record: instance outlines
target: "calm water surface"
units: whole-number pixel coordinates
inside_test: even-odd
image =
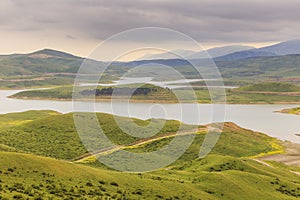
[[[279,138],[283,140],[289,140],[295,142],[300,143],[300,137],[294,135],[300,132],[300,116],[277,113],[274,112],[282,109],[295,107],[300,105],[226,105],[226,112],[225,121],[233,122],[245,128],[263,132],[271,136]],[[162,105],[147,103],[129,103],[129,105],[123,102],[114,103],[113,105],[109,102],[98,102],[93,105],[95,111],[108,113],[123,116],[136,117],[134,118],[146,119],[150,118],[150,115],[159,118],[180,120],[186,123],[197,124],[206,124],[211,122],[212,105],[208,104],[181,104],[181,108],[179,104],[160,104]],[[46,110],[44,109],[54,110],[62,113],[66,113],[74,111],[72,101],[29,100],[23,100],[6,98],[8,96],[20,91],[14,90],[0,91],[0,114],[30,110]],[[91,111],[87,108],[91,105],[87,102],[82,104],[81,110],[74,110],[77,111]],[[198,108],[199,112],[195,112],[195,106]],[[200,118],[196,117],[200,112]],[[215,121],[221,120],[217,118],[213,120]],[[184,112],[180,112],[182,108]]]

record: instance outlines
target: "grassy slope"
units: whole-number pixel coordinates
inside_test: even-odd
[[[0,127],[7,127],[17,125],[35,120],[41,118],[55,115],[59,115],[59,113],[55,111],[47,110],[35,111],[37,110],[34,110],[30,111],[15,113],[11,113],[3,115],[0,115]]]
[[[283,148],[279,145],[279,141],[266,135],[249,130],[241,128],[232,123],[226,123],[222,133],[216,145],[213,149],[211,153],[217,155],[237,157],[255,157],[258,155],[262,155],[278,153],[283,153]],[[184,154],[173,164],[176,165],[181,165],[182,163],[197,159],[200,149],[201,145],[203,142],[205,136],[205,132],[204,134],[196,134],[194,141]],[[142,152],[149,152],[154,151],[160,149],[165,145],[169,143],[173,138],[173,137],[151,142],[134,147],[124,148],[129,151],[141,153]],[[99,162],[94,163],[95,160],[91,159],[89,164],[96,164]],[[84,163],[89,162],[84,160],[83,160]],[[185,136],[179,136],[182,137],[187,137]]]
[[[268,82],[264,83],[259,83],[251,85],[241,87],[237,89],[238,91],[253,92],[300,92],[300,87],[298,86],[286,83],[274,82]]]
[[[86,151],[77,133],[74,125],[73,114],[69,114],[50,116],[42,116],[38,119],[33,121],[24,120],[23,118],[14,126],[5,127],[0,130],[0,143],[17,149],[24,152],[34,153],[34,154],[53,157],[61,159],[73,159],[87,152]],[[139,139],[135,137],[129,136],[118,127],[112,115],[99,113],[97,116],[102,128],[108,137],[114,142],[118,144],[129,144]],[[170,132],[175,132],[180,123],[177,121],[168,121],[164,126],[164,128],[157,134],[166,134]],[[128,124],[129,118],[121,117],[117,117],[122,124]],[[156,120],[153,128],[158,127],[164,122],[160,120]],[[136,120],[134,122],[141,124],[147,125],[149,121]],[[0,115],[1,119],[9,120],[10,115]],[[92,141],[94,141],[96,137],[87,133],[87,137]],[[183,128],[188,129],[194,128],[196,126],[184,125]],[[139,131],[132,128],[131,133]],[[23,114],[29,116],[31,116],[31,112]]]
[[[51,197],[55,199],[73,198],[78,199],[83,197],[89,199],[99,199],[102,197],[111,197],[117,199],[139,199],[143,198],[148,199],[204,199],[296,199],[296,196],[300,194],[299,187],[300,187],[299,178],[294,175],[284,168],[271,168],[248,159],[242,159],[226,156],[211,155],[201,160],[196,160],[186,163],[173,169],[165,170],[160,170],[155,172],[138,174],[130,174],[117,172],[95,168],[53,159],[22,154],[0,152],[1,188],[0,196],[10,199],[23,197],[24,198],[42,198]]]
[[[1,184],[1,196],[8,199],[21,197],[26,198],[61,198],[76,199],[83,197],[90,199],[95,199],[107,196],[118,199],[171,199],[242,199],[297,199],[291,195],[287,195],[277,190],[282,187],[287,191],[295,190],[296,194],[299,186],[299,180],[286,170],[282,169],[272,169],[247,159],[236,159],[232,157],[216,156],[210,156],[200,161],[196,160],[188,164],[189,168],[166,170],[161,170],[156,172],[139,174],[130,174],[104,170],[57,160],[30,155],[11,153],[6,153],[0,152]],[[227,165],[243,166],[244,170],[229,168],[219,171],[211,170],[212,167],[216,167],[222,165]]]
[[[139,199],[143,198],[150,199],[176,198],[185,199],[295,199],[300,193],[300,184],[299,177],[289,172],[290,168],[280,165],[276,165],[272,168],[251,160],[251,156],[276,150],[273,144],[278,142],[274,139],[262,134],[243,129],[229,122],[225,127],[224,132],[213,151],[212,154],[202,159],[197,159],[199,147],[203,140],[203,135],[198,135],[188,151],[176,162],[168,168],[149,173],[135,174],[122,173],[79,164],[75,164],[65,161],[25,154],[0,152],[0,192],[0,196],[7,198],[26,198],[51,197],[55,199],[72,198],[77,199],[81,197],[97,199],[104,196],[123,199]],[[71,114],[50,116],[44,114],[49,111],[41,111],[41,117],[33,117],[31,122],[26,122],[3,129],[0,135],[3,140],[6,130],[10,133],[4,137],[11,141],[18,141],[10,138],[19,137],[19,141],[31,138],[32,145],[26,149],[34,153],[56,157],[60,155],[74,156],[73,149],[69,149],[65,154],[61,154],[65,146],[74,146],[74,135],[69,135],[73,123]],[[158,149],[168,141],[162,140],[147,144],[131,150],[141,152]],[[106,128],[109,136],[116,141],[125,139],[123,134],[119,134],[112,124]],[[1,115],[2,119],[17,121],[27,120],[24,116],[32,116],[28,113],[14,115]],[[166,129],[173,132],[176,127],[176,122],[171,122]],[[112,116],[100,114],[100,118],[106,119],[105,124],[112,120]],[[20,134],[11,135],[10,130],[16,130]],[[59,142],[58,147],[53,141],[53,137]],[[48,141],[49,145],[52,149],[44,148]],[[17,143],[19,148],[27,144]],[[62,134],[71,138],[61,138]],[[147,122],[137,121],[141,124],[147,124]],[[59,147],[60,152],[54,150]],[[23,136],[20,131],[25,131]],[[54,151],[54,155],[49,154]]]
[[[74,83],[74,78],[70,77],[46,77],[45,80],[42,76],[40,80],[36,79],[37,80],[27,79],[14,81],[12,80],[0,80],[0,89],[13,89],[32,88],[45,87],[63,85],[70,85]],[[19,77],[15,77],[18,79],[19,79]]]
[[[41,74],[46,73],[61,72],[76,73],[83,59],[76,57],[53,56],[48,58],[33,57],[30,55],[16,55],[12,56],[9,56],[0,60],[0,68],[1,72],[0,75],[6,76],[27,75]]]
[[[225,78],[243,80],[266,80],[270,79],[275,81],[279,78],[283,78],[288,80],[288,78],[298,78],[298,84],[299,82],[299,76],[300,72],[299,68],[300,60],[300,55],[285,55],[287,56],[266,57],[262,57],[245,59],[225,62],[223,61],[216,63],[220,70],[223,77]]]
[[[36,75],[16,76],[0,77],[0,89],[14,89],[33,88],[37,88],[55,86],[66,86],[66,87],[74,84],[75,79],[76,75],[75,73],[71,73],[67,74],[61,73],[63,74],[44,74]],[[103,83],[110,83],[114,81],[119,79],[115,76],[106,74],[102,74],[100,82]],[[86,80],[86,82],[89,82],[89,78],[94,77],[92,78],[93,80],[95,75],[91,75],[89,76],[85,76]]]
[[[68,85],[73,79],[69,77],[57,77],[46,80],[40,80],[30,81],[26,80],[18,82],[7,81],[6,79],[10,77],[15,77],[20,80],[24,75],[29,76],[44,76],[50,73],[77,73],[78,70],[83,60],[83,58],[49,50],[45,50],[32,54],[0,56],[0,88],[18,88],[42,86],[57,85]],[[216,63],[224,79],[230,84],[244,85],[244,81],[252,83],[253,80],[265,81],[269,80],[276,81],[295,82],[300,83],[300,78],[299,77],[300,73],[299,69],[300,59],[300,55],[285,55],[287,56],[265,57],[253,58],[231,61],[217,61]],[[193,67],[186,65],[186,62],[174,62],[167,60],[161,63],[172,67],[187,78],[199,78],[198,74]],[[113,79],[109,78],[109,80],[115,80],[116,76],[120,77],[131,69],[137,65],[130,63],[115,63],[108,69],[107,73],[114,77]],[[147,70],[143,67],[138,77],[151,76],[156,77],[156,74],[164,79],[171,76],[170,72]],[[104,63],[100,62],[97,63],[90,61],[89,65],[92,70],[88,72],[94,74],[95,70],[99,69],[99,66],[104,66]],[[202,71],[209,73],[210,69],[203,66]]]

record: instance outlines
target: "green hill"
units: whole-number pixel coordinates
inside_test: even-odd
[[[73,117],[73,113],[65,114],[59,114],[47,116],[41,115],[37,120],[24,120],[24,116],[30,116],[32,112],[27,112],[14,115],[21,117],[18,120],[14,118],[10,123],[15,123],[15,126],[9,126],[3,127],[0,131],[0,143],[11,147],[23,152],[33,153],[39,155],[52,157],[62,159],[73,159],[87,153],[87,152],[80,139],[76,131]],[[97,116],[102,127],[106,135],[114,142],[121,145],[131,144],[140,138],[129,136],[120,129],[116,123],[113,115],[98,113]],[[158,135],[176,132],[180,122],[170,120],[164,125],[162,130],[159,131]],[[164,120],[154,120],[155,125],[149,128],[156,129],[163,124]],[[116,117],[122,124],[128,124],[129,118],[121,117]],[[10,120],[11,114],[0,115],[0,118],[5,120],[6,122]],[[135,123],[142,124],[148,125],[149,121],[146,121],[135,119]],[[189,125],[183,125],[183,129],[187,129],[187,130],[195,128],[195,126]],[[87,132],[87,135],[92,141],[97,139],[97,136],[89,135]],[[134,129],[130,127],[132,133],[139,131]],[[42,113],[46,111],[39,111]]]
[[[165,170],[164,169],[149,173],[126,173],[111,171],[53,159],[24,154],[0,152],[0,168],[1,172],[0,195],[2,199],[98,199],[106,198],[117,199],[223,199],[279,199],[297,199],[300,194],[299,188],[300,184],[299,179],[286,168],[278,167],[273,168],[265,166],[249,159],[243,158],[242,159],[226,156],[211,155],[204,159],[187,162],[177,168]]]
[[[273,162],[259,163],[252,158],[259,155],[279,153],[283,151],[279,141],[264,134],[241,128],[232,123],[226,123],[222,134],[212,153],[203,159],[198,158],[199,149],[205,135],[205,127],[201,127],[200,133],[191,131],[187,134],[196,134],[195,140],[183,156],[171,165],[157,171],[144,173],[125,173],[111,170],[92,160],[73,162],[69,161],[79,155],[84,155],[86,151],[78,137],[74,127],[73,114],[61,114],[49,111],[29,111],[29,112],[0,115],[1,119],[10,125],[2,124],[0,134],[0,199],[135,199],[245,199],[296,199],[300,197],[300,178],[290,171],[300,171],[299,167],[290,167]],[[158,139],[139,144],[139,139],[126,134],[119,129],[112,115],[98,113],[98,118],[107,136],[113,141],[124,147],[127,151],[142,152],[149,152],[160,148],[170,141],[173,137],[165,137],[177,130],[179,122],[175,121],[168,121],[164,127],[157,135]],[[135,122],[141,125],[146,125],[150,122],[135,119]],[[121,123],[128,124],[129,118],[119,117]],[[195,126],[185,125],[185,130],[194,130]],[[157,127],[162,123],[157,119]],[[18,151],[24,153],[16,153],[10,151]],[[43,157],[35,155],[48,156]]]
[[[154,174],[130,174],[104,170],[57,160],[50,158],[39,157],[31,155],[11,153],[6,153],[0,152],[0,168],[1,172],[0,195],[1,199],[68,199],[100,199],[104,198],[119,199],[136,199],[145,198],[149,199],[166,198],[193,198],[204,197],[209,198],[214,196],[210,194],[198,189],[197,185],[188,182],[183,184],[179,178],[166,179]],[[185,191],[193,191],[191,194]]]
[[[247,80],[251,82],[254,80],[272,80],[276,81],[281,80],[289,81],[293,80],[299,82],[300,68],[299,70],[300,60],[300,55],[283,55],[285,56],[261,57],[245,59],[230,61],[224,61],[216,62],[216,64],[219,68],[221,72],[223,78],[232,80],[236,79],[241,80]]]
[[[16,54],[0,56],[0,84],[2,88],[12,88],[29,87],[51,85],[62,85],[71,84],[72,80],[80,67],[84,58],[79,57],[63,52],[47,49],[27,54]],[[300,59],[300,55],[283,55],[285,56],[262,57],[252,58],[230,61],[215,61],[224,79],[228,83],[232,83],[240,85],[241,82],[253,83],[253,80],[260,81],[299,82],[300,70],[299,72]],[[106,81],[114,80],[120,77],[133,68],[139,65],[145,65],[138,72],[138,77],[159,77],[163,80],[169,79],[172,80],[172,75],[168,71],[153,71],[152,67],[153,63],[171,66],[186,78],[199,78],[198,74],[190,64],[183,60],[174,59],[176,60],[137,61],[129,62],[114,62],[106,72],[109,77]],[[88,60],[89,69],[84,73],[95,75],[95,72],[107,65],[103,62]],[[25,81],[18,80],[26,76],[39,76],[43,79],[47,76],[47,80],[33,80],[30,77]],[[200,65],[203,61],[199,60],[199,65],[202,71],[210,73],[211,68]],[[9,77],[13,77],[18,81],[7,81]],[[55,74],[56,81],[48,74]],[[60,77],[56,76],[60,73]]]
[[[76,57],[62,52],[51,50],[53,51],[47,50],[38,51],[33,53],[28,54],[24,54],[10,55],[0,59],[0,76],[6,76],[27,75],[40,74],[44,73],[73,72],[77,72],[81,63],[83,58]]]
[[[259,83],[241,87],[237,89],[238,91],[253,92],[300,92],[300,87],[298,86],[286,83],[274,82],[262,82],[264,83]]]
[[[38,110],[33,110],[31,111],[22,112],[16,113],[11,113],[3,115],[0,115],[0,127],[4,128],[5,127],[13,126],[28,122],[41,118],[56,115],[57,115],[61,114],[55,111],[47,110],[36,111]]]
[[[0,56],[0,88],[6,89],[9,88],[24,88],[39,87],[63,85],[70,85],[74,83],[74,79],[84,59],[64,52],[48,49],[42,50],[27,54],[15,54],[3,56]],[[84,75],[99,76],[94,72],[99,70],[99,68],[103,67],[104,63],[91,60],[87,60],[87,62],[89,69],[85,71]],[[112,74],[108,74],[104,73],[101,79],[101,82],[108,82],[119,79]],[[89,78],[90,77],[86,76],[88,82]]]

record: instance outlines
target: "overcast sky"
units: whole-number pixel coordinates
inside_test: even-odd
[[[85,56],[99,43],[112,35],[128,29],[146,26],[153,26],[169,28],[185,33],[207,47],[234,43],[239,44],[247,44],[259,46],[270,44],[280,41],[299,38],[300,28],[300,0],[294,0],[170,0],[53,0],[0,0],[0,29],[1,39],[0,54],[16,52],[28,52],[44,48],[53,48],[73,53],[78,55]]]

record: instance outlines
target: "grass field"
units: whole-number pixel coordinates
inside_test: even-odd
[[[196,135],[194,142],[182,157],[171,165],[157,171],[144,173],[124,173],[109,169],[100,164],[93,161],[84,163],[71,161],[74,157],[86,153],[75,131],[72,114],[61,114],[51,111],[29,111],[29,112],[0,115],[1,122],[0,144],[0,199],[7,199],[146,199],[279,199],[296,199],[300,197],[300,178],[290,171],[300,171],[299,167],[290,167],[273,162],[268,162],[268,166],[252,159],[258,155],[279,153],[283,151],[279,141],[264,134],[241,128],[232,123],[226,123],[222,134],[211,154],[201,160],[197,157],[205,132]],[[121,132],[113,121],[113,116],[98,113],[99,122],[108,125],[104,126],[105,132],[112,141],[125,146],[137,139]],[[125,150],[137,152],[148,152],[156,150],[169,142],[172,137],[145,143]],[[164,135],[176,131],[179,122],[169,121],[165,127],[157,134]],[[136,120],[139,125],[147,125],[148,121]],[[196,126],[185,126],[186,131]],[[125,124],[128,118],[120,118]]]
[[[72,77],[49,76],[36,76],[38,77],[32,76],[28,76],[30,77],[12,77],[1,79],[0,80],[0,89],[15,89],[34,88],[48,87],[55,86],[70,85],[74,83],[74,78]]]

